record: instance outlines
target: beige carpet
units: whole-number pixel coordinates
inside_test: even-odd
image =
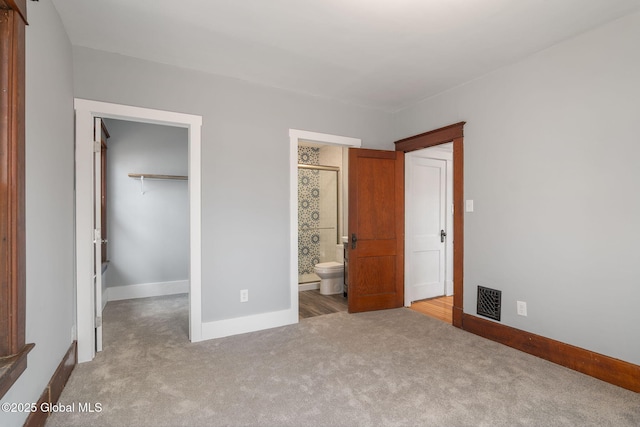
[[[640,426],[640,395],[611,385],[459,330],[451,326],[407,309],[399,309],[353,315],[338,313],[306,319],[296,325],[193,344],[187,340],[187,296],[172,296],[109,303],[105,312],[105,349],[94,361],[78,365],[61,397],[61,404],[100,403],[103,411],[96,413],[57,413],[50,417],[47,426],[459,426]]]

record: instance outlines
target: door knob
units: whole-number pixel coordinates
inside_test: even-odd
[[[440,234],[441,242],[444,242],[445,240],[445,238],[447,234],[444,230],[441,230]]]
[[[351,241],[352,247],[352,249],[356,249],[357,238],[355,233],[352,233]]]

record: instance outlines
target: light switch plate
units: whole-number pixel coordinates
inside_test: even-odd
[[[466,200],[466,204],[465,208],[466,212],[473,212],[474,210],[474,201],[472,200]]]

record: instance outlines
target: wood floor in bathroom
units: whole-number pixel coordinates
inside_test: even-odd
[[[299,319],[308,318],[321,315],[344,311],[346,312],[348,308],[347,303],[347,299],[342,294],[328,295],[321,295],[318,289],[299,292]]]
[[[301,319],[344,311],[345,313],[348,309],[347,299],[342,294],[330,295],[321,295],[318,290],[311,290],[299,292],[299,319]],[[441,297],[426,300],[416,301],[409,307],[413,310],[448,323],[452,323],[452,318],[453,296]]]

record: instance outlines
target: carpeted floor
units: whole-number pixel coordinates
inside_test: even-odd
[[[296,325],[192,344],[187,339],[187,296],[170,296],[108,303],[104,316],[105,349],[94,361],[77,365],[61,397],[62,404],[99,403],[103,410],[92,413],[54,413],[46,426],[432,426],[640,426],[640,395],[617,387],[459,330],[442,322],[407,309],[388,310],[354,315],[339,313],[305,319]]]

